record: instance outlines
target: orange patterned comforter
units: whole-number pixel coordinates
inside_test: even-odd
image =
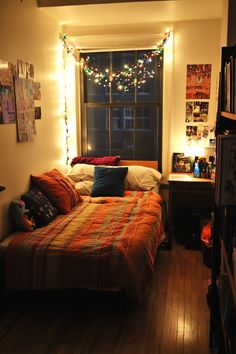
[[[83,202],[72,209],[69,214],[58,216],[53,222],[46,226],[30,232],[17,232],[6,250],[5,267],[5,278],[6,288],[22,290],[29,289],[49,289],[86,287],[104,290],[117,288],[126,290],[129,296],[141,299],[147,290],[153,272],[156,252],[158,246],[163,239],[164,234],[162,220],[161,197],[154,192],[136,192],[126,191],[124,197],[101,197],[97,198],[85,197]]]

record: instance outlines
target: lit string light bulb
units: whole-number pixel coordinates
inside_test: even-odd
[[[61,40],[62,39],[67,52],[72,54],[74,56],[75,60],[79,60],[82,67],[89,80],[93,79],[94,83],[104,87],[110,87],[112,82],[112,85],[116,85],[118,90],[123,90],[127,92],[135,86],[139,88],[146,83],[148,79],[154,78],[155,72],[154,70],[148,67],[152,62],[153,57],[159,56],[161,60],[165,43],[166,43],[170,35],[170,31],[168,31],[163,34],[163,38],[161,42],[157,45],[157,48],[153,50],[149,53],[144,54],[142,58],[138,59],[137,64],[129,65],[125,64],[122,70],[116,72],[110,73],[109,69],[105,69],[104,72],[100,70],[93,64],[92,65],[93,60],[88,56],[85,58],[79,59],[75,52],[76,47],[71,44],[68,44],[67,39],[67,35],[65,34],[61,36]],[[158,64],[157,68],[160,68],[160,64]]]

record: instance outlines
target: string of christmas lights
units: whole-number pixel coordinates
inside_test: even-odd
[[[162,60],[162,57],[164,46],[170,35],[170,31],[164,33],[162,41],[158,44],[157,48],[153,50],[148,54],[144,54],[142,58],[138,59],[136,63],[132,65],[125,64],[122,70],[115,72],[110,72],[109,68],[104,71],[99,70],[99,68],[92,64],[93,60],[88,56],[85,58],[79,59],[78,55],[77,55],[75,46],[67,42],[67,35],[63,34],[61,38],[68,54],[70,53],[74,56],[75,60],[79,62],[89,79],[90,80],[99,85],[105,87],[109,87],[115,84],[118,90],[123,90],[126,92],[135,86],[139,88],[155,75],[155,71],[152,69],[148,69],[152,61],[153,57],[159,56]]]

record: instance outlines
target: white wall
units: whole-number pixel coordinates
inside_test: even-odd
[[[221,24],[220,20],[206,20],[202,21],[191,21],[177,22],[174,27],[174,55],[172,85],[172,115],[164,116],[164,119],[169,119],[170,134],[171,136],[167,157],[171,157],[173,152],[186,152],[186,142],[185,134],[186,130],[185,115],[186,89],[186,74],[187,64],[212,64],[211,86],[211,90],[209,108],[208,125],[214,125],[216,117],[219,67],[220,55],[220,49]],[[169,160],[169,171],[170,172],[171,166]],[[210,154],[209,149],[206,154]]]
[[[41,82],[42,102],[42,119],[36,121],[37,135],[33,141],[17,143],[16,124],[8,124],[0,125],[0,184],[5,186],[6,190],[0,193],[0,238],[7,232],[8,219],[8,209],[9,203],[12,199],[17,198],[29,188],[29,175],[43,172],[53,167],[64,169],[64,164],[66,160],[64,138],[65,140],[65,132],[64,117],[63,113],[64,107],[61,79],[61,73],[62,57],[57,55],[60,49],[59,35],[61,27],[48,17],[37,7],[36,0],[1,0],[0,7],[0,30],[1,36],[0,55],[0,59],[8,61],[15,64],[18,57],[33,64],[35,69],[35,81]]]

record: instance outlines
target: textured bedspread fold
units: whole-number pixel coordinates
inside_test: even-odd
[[[22,290],[70,288],[86,287],[103,290],[114,289],[125,289],[130,296],[141,299],[148,288],[154,268],[155,257],[157,248],[164,237],[161,206],[162,198],[154,192],[134,192],[126,191],[124,197],[101,197],[97,198],[85,197],[83,202],[73,208],[69,214],[59,216],[48,226],[37,229],[32,232],[17,232],[7,248],[5,258],[5,276],[6,288]]]

